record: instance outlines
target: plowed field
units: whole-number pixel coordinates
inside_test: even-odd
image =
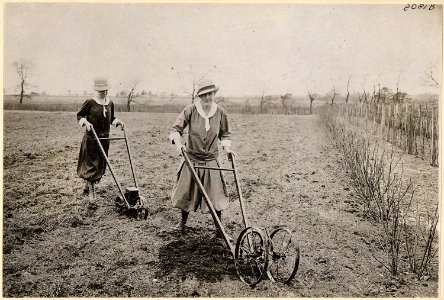
[[[278,225],[287,225],[295,235],[301,248],[301,263],[294,282],[289,285],[264,280],[253,290],[237,278],[233,261],[226,247],[213,238],[215,231],[210,215],[197,212],[190,215],[188,233],[183,237],[170,228],[179,221],[180,211],[171,207],[170,198],[180,157],[167,139],[169,128],[175,119],[175,114],[121,113],[117,116],[126,123],[136,174],[142,194],[148,201],[149,215],[147,220],[137,221],[119,213],[113,203],[118,191],[109,170],[98,186],[97,209],[88,208],[88,200],[82,193],[83,182],[76,175],[77,158],[83,131],[76,122],[74,113],[34,112],[19,112],[5,111],[4,116],[3,215],[3,297],[14,297],[254,297],[436,297],[438,292],[437,274],[422,282],[406,272],[393,279],[387,271],[373,256],[384,258],[385,254],[375,246],[375,226],[360,215],[359,204],[347,177],[340,165],[341,154],[332,145],[317,116],[229,115],[248,218],[252,225],[270,229]],[[437,202],[438,170],[413,157],[409,159],[408,166],[420,186],[420,196]],[[229,234],[236,239],[243,227],[232,176],[227,176],[231,197],[230,207],[223,215],[222,223]],[[119,179],[124,186],[131,185],[131,174],[124,144],[116,141],[111,144],[110,159]],[[229,166],[227,159],[221,154],[222,164]],[[121,130],[113,129],[113,135],[121,135]]]

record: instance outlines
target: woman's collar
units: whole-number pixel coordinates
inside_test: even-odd
[[[104,103],[100,100],[95,97],[93,97],[93,101],[94,99],[98,104],[103,105],[108,105],[110,101],[111,100],[107,97],[105,97],[105,103]]]
[[[213,101],[209,112],[206,114],[203,110],[201,101],[200,100],[196,102],[195,101],[195,105],[197,110],[199,114],[200,115],[204,118],[211,118],[215,113],[217,109],[217,104]]]

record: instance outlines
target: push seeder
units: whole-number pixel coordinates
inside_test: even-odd
[[[182,147],[182,153],[186,163],[209,209],[217,228],[221,233],[226,244],[233,256],[236,270],[239,277],[243,282],[253,287],[267,277],[271,280],[286,283],[290,283],[294,278],[298,269],[300,257],[300,251],[291,231],[286,226],[280,226],[276,228],[269,233],[267,229],[250,226],[248,222],[238,174],[234,155],[230,155],[229,159],[233,168],[217,168],[201,166],[194,166],[184,149]],[[235,245],[232,245],[200,180],[195,169],[204,169],[233,172],[236,187],[239,198],[240,208],[243,220],[244,228],[240,234]]]
[[[91,129],[95,139],[98,144],[102,154],[106,161],[107,165],[121,195],[116,198],[116,205],[121,211],[121,212],[138,219],[146,219],[148,215],[148,210],[145,206],[145,199],[139,194],[139,189],[135,175],[128,141],[125,129],[125,127],[122,128],[124,135],[123,137],[117,137],[99,138],[93,127]],[[125,140],[126,147],[134,183],[134,186],[127,186],[124,192],[121,186],[117,180],[115,173],[105,152],[100,140]]]

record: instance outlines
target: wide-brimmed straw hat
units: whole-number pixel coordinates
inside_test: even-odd
[[[212,92],[217,92],[219,89],[212,81],[208,79],[205,79],[199,82],[198,81],[197,90],[197,96],[198,96]]]
[[[96,91],[105,91],[109,89],[109,86],[108,79],[104,77],[98,77],[94,79],[94,85],[93,89]]]

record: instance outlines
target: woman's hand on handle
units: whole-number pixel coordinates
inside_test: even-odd
[[[177,152],[178,150],[179,155],[182,155],[182,149],[185,150],[186,148],[182,143],[180,140],[181,139],[174,139],[174,143],[176,147]]]
[[[91,131],[91,128],[93,128],[93,125],[88,121],[84,118],[85,119],[82,119],[80,124],[83,126],[81,127],[85,126],[87,131]]]
[[[231,149],[231,146],[227,146],[223,147],[223,148],[227,154],[228,155],[228,159],[231,160],[233,156],[234,157],[236,156],[235,152]]]
[[[86,121],[85,126],[87,131],[92,131],[90,130],[94,127],[93,126],[90,122]]]
[[[120,126],[122,131],[123,130],[124,130],[125,125],[122,121],[118,120],[116,123],[116,127]]]

